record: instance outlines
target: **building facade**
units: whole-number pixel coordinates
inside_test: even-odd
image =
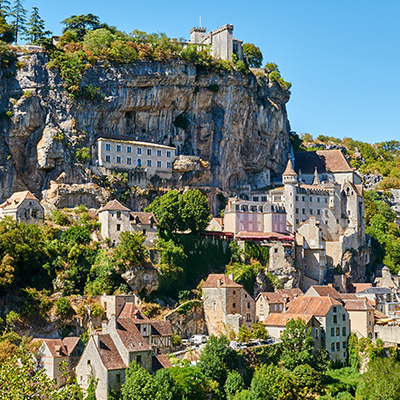
[[[286,303],[283,297],[279,294],[275,292],[260,292],[256,298],[256,317],[258,321],[264,321],[270,313],[281,313],[285,312],[286,306],[285,308]]]
[[[0,218],[8,216],[14,219],[18,223],[24,222],[26,224],[36,224],[44,221],[44,209],[41,205],[38,199],[29,191],[15,192],[11,197],[1,204],[0,205]]]

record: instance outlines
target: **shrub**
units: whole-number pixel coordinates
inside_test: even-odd
[[[93,303],[91,307],[91,315],[94,317],[98,317],[102,315],[103,313],[103,308],[97,303]]]
[[[24,97],[29,98],[33,96],[33,92],[29,91],[30,90],[25,90],[24,93]]]
[[[103,100],[105,97],[104,93],[101,92],[101,89],[90,84],[91,85],[86,85],[82,87],[77,95],[77,98],[85,99],[90,100]]]
[[[243,73],[247,73],[248,72],[248,68],[246,64],[241,60],[239,60],[236,64],[236,68],[239,72]]]
[[[60,299],[56,301],[55,306],[56,304],[56,314],[60,316],[61,317],[67,317],[73,314],[75,312],[74,311],[69,300],[65,297],[61,297]]]
[[[171,344],[174,346],[178,346],[182,344],[182,340],[180,335],[175,331],[174,331],[171,337]]]
[[[76,151],[76,157],[80,162],[84,163],[89,161],[91,157],[89,148],[85,147],[82,147]]]
[[[6,316],[6,322],[7,326],[15,327],[20,321],[21,319],[20,314],[14,311],[10,311]]]

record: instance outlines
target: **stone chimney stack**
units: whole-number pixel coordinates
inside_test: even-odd
[[[100,346],[100,340],[98,332],[97,334],[96,332],[93,336],[94,342],[97,348],[101,347]]]
[[[220,277],[217,281],[217,288],[220,288],[221,286],[221,281]]]
[[[233,281],[234,281],[234,275],[233,274],[229,274],[229,279]]]

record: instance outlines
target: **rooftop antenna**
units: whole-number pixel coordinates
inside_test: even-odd
[[[201,15],[199,15],[199,27],[202,27],[201,22]]]

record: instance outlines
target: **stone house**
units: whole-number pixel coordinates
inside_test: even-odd
[[[293,319],[300,319],[305,322],[307,327],[311,330],[310,334],[314,340],[314,349],[321,349],[321,339],[322,335],[321,324],[315,317],[311,315],[301,314],[277,313],[270,313],[263,322],[267,330],[269,335],[278,340],[280,339],[285,329],[288,322]]]
[[[233,31],[234,27],[230,24],[227,24],[207,33],[206,32],[206,28],[198,27],[192,28],[190,32],[190,43],[200,46],[211,46],[212,55],[216,58],[219,58],[232,61],[234,53],[239,60],[243,60],[243,41],[238,40],[233,38]]]
[[[132,212],[126,207],[116,200],[112,200],[103,207],[98,210],[99,220],[101,224],[101,234],[104,239],[109,239],[112,246],[117,245],[120,241],[119,237],[122,232],[137,232],[143,234],[145,239],[144,244],[148,246],[153,246],[156,244],[158,232],[157,227],[158,223],[153,213],[143,212]]]
[[[279,294],[284,300],[286,305],[286,307],[288,303],[295,298],[299,297],[304,295],[304,294],[300,288],[284,288],[282,289],[276,289],[275,292]]]
[[[287,314],[303,314],[315,316],[317,320],[321,323],[322,331],[321,344],[328,351],[330,356],[333,361],[337,361],[342,363],[346,363],[347,355],[347,342],[350,331],[350,324],[349,315],[343,304],[339,301],[331,297],[320,297],[302,296],[292,300],[288,305]]]
[[[212,218],[209,224],[206,229],[208,231],[224,232],[224,218],[215,217],[213,218]]]
[[[313,285],[308,289],[304,295],[304,296],[309,297],[330,297],[336,300],[340,301],[342,300],[342,296],[336,289],[331,286],[323,286]]]
[[[8,216],[12,217],[18,223],[24,222],[26,224],[36,224],[44,221],[44,209],[37,198],[29,191],[24,191],[22,192],[16,192],[8,199],[0,205],[0,218]]]
[[[398,295],[395,291],[385,287],[372,287],[364,290],[354,294],[360,298],[366,298],[375,308],[377,310],[389,317],[396,317],[398,310],[400,310],[400,303]]]
[[[343,299],[346,311],[348,312],[350,320],[351,332],[356,333],[358,337],[374,338],[374,309],[368,302],[365,298],[363,299]]]
[[[75,369],[84,350],[84,345],[79,337],[67,337],[63,339],[34,339],[35,342],[41,342],[41,343],[36,356],[36,360],[38,369],[43,369],[49,378],[54,380],[58,388],[66,384],[65,372],[70,372],[74,373]],[[66,368],[64,371],[64,363]]]
[[[270,313],[280,313],[285,312],[286,307],[286,303],[284,298],[278,293],[274,292],[262,292],[258,294],[255,300],[256,302],[256,317],[258,321],[264,321]]]
[[[105,174],[110,171],[115,169],[128,171],[137,170],[142,170],[146,172],[146,178],[148,179],[156,175],[162,178],[171,178],[176,149],[173,147],[155,143],[137,141],[128,136],[113,136],[103,135],[97,139],[97,144],[93,150],[93,154],[96,166]]]
[[[255,301],[249,293],[245,290],[243,286],[233,281],[233,276],[228,277],[223,274],[210,274],[202,287],[203,293],[203,304],[208,333],[216,335],[231,329],[237,334],[241,325],[245,325],[250,329],[252,325],[256,322]]]

